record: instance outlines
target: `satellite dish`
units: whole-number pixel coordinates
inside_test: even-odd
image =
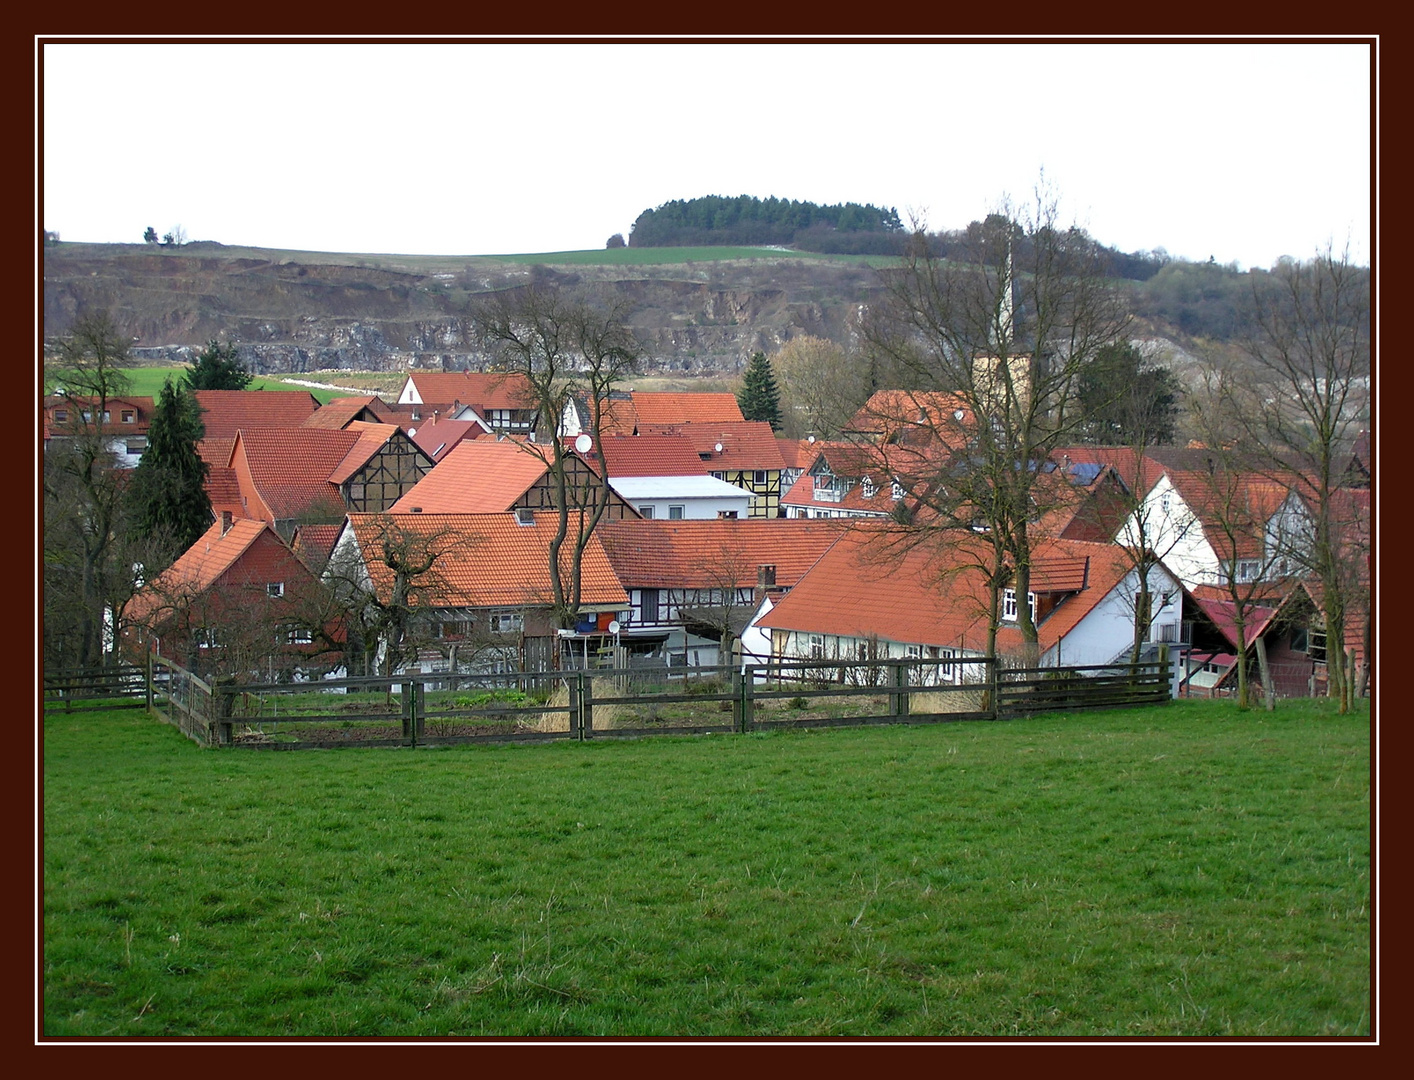
[[[592,449],[593,443],[592,437],[587,433],[581,433],[576,438],[574,442],[574,447],[577,452],[582,454],[586,454]]]
[[[616,620],[611,620],[607,627],[610,634],[617,635],[621,632],[621,624]]]
[[[720,454],[723,450],[723,445],[720,441],[715,444],[715,452]]]
[[[816,436],[812,434],[809,435],[807,440],[809,444],[813,444],[816,440]]]

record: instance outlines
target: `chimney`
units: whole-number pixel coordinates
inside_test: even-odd
[[[439,416],[439,410],[434,410],[432,420],[434,426],[437,421]]]
[[[223,536],[231,529],[233,521],[232,511],[226,510],[221,511],[221,531]]]

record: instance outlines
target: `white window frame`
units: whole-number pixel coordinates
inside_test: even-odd
[[[1013,622],[1017,621],[1019,614],[1015,589],[1007,588],[1003,592],[1002,621]],[[1035,592],[1028,592],[1028,605],[1033,625],[1035,620]]]
[[[492,633],[514,633],[523,631],[523,614],[519,612],[501,612],[490,615],[490,628]]]
[[[655,516],[655,506],[652,504],[647,504],[639,507],[639,511],[642,518],[646,520],[653,520]]]
[[[266,588],[267,596],[271,598],[278,598],[284,596],[284,582],[271,582],[267,583]]]
[[[1238,559],[1236,563],[1236,581],[1241,584],[1253,583],[1261,580],[1261,559]]]
[[[685,520],[685,504],[670,504],[668,507],[668,520]]]

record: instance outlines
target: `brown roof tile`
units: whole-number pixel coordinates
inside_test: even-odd
[[[207,438],[231,438],[241,429],[251,430],[269,428],[298,427],[319,408],[318,400],[306,391],[198,390],[193,393],[201,407]]]
[[[396,537],[410,537],[443,553],[425,580],[431,607],[474,607],[547,606],[551,594],[548,551],[557,523],[555,514],[536,514],[532,524],[519,524],[515,514],[409,514],[349,515],[348,526],[353,530],[376,590],[385,598],[390,594],[393,573],[377,556],[385,529]],[[582,561],[582,603],[593,608],[628,604],[627,596],[596,537],[591,537]],[[565,570],[570,564],[565,551]]]
[[[604,521],[596,531],[619,577],[629,587],[669,588],[720,587],[724,574],[732,577],[739,588],[755,585],[758,565],[775,565],[777,588],[791,588],[843,533],[845,526],[837,522],[776,519],[691,521],[641,520]]]

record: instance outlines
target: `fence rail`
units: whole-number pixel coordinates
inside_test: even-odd
[[[1170,699],[1172,680],[1170,661],[1077,668],[1007,668],[987,658],[911,658],[871,661],[782,660],[685,671],[620,668],[491,674],[432,673],[246,684],[204,679],[169,661],[153,656],[144,667],[116,668],[108,681],[79,672],[45,678],[45,690],[67,703],[82,694],[117,697],[119,705],[143,696],[152,710],[203,745],[290,749],[337,746],[415,746],[486,742],[517,742],[672,734],[744,732],[780,728],[997,720],[1050,711],[1156,704]]]

